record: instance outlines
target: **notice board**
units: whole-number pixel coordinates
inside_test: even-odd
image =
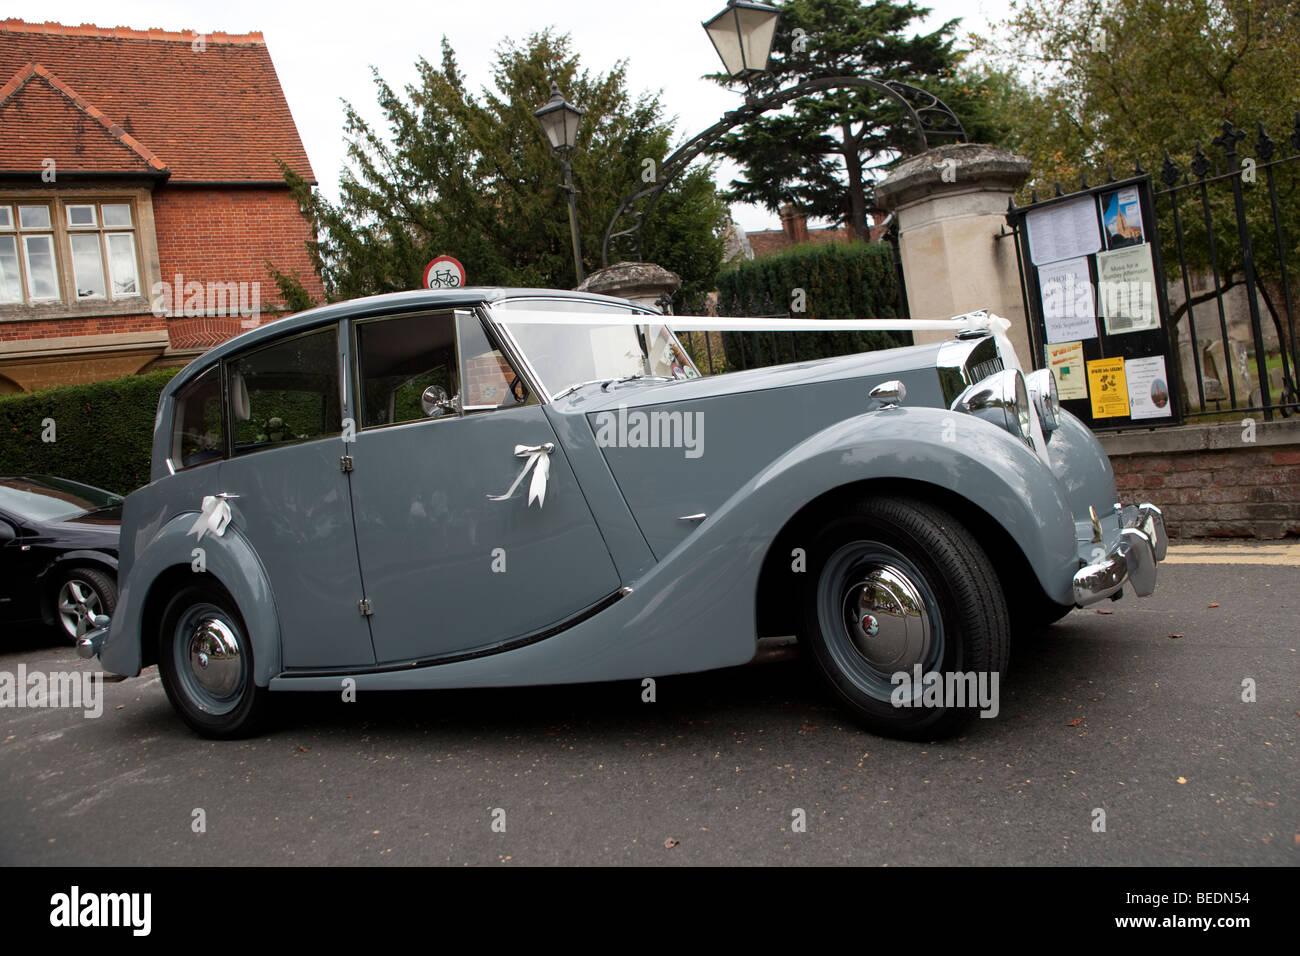
[[[1176,380],[1179,370],[1170,350],[1168,306],[1150,176],[1139,176],[1016,208],[1009,216],[1015,229],[1035,367],[1052,369],[1063,406],[1096,430],[1181,424],[1183,415]]]

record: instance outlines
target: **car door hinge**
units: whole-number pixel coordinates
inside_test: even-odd
[[[341,471],[345,473],[349,473],[353,471],[353,457],[349,455],[345,455],[340,457],[340,463]]]
[[[370,599],[366,598],[358,600],[358,605],[361,616],[372,616],[372,607]]]

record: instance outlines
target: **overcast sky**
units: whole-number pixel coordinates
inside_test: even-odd
[[[438,61],[440,36],[447,35],[473,88],[487,82],[495,48],[504,37],[520,38],[549,26],[571,34],[585,67],[606,71],[619,59],[627,59],[631,90],[662,90],[667,114],[677,117],[678,142],[713,124],[722,113],[737,106],[738,97],[699,77],[718,68],[717,56],[699,24],[725,6],[725,0],[506,0],[341,3],[335,1],[270,3],[251,0],[146,2],[138,0],[9,0],[4,15],[30,21],[210,32],[263,33],[316,176],[328,198],[337,198],[338,173],[344,162],[342,98],[353,102],[368,116],[377,118],[371,64],[397,88],[415,79],[414,63],[420,55]],[[929,0],[928,29],[952,18],[962,18],[961,29],[980,31],[1008,14],[1009,0]],[[777,227],[776,217],[759,208],[736,206],[732,214],[746,230]],[[724,183],[735,173],[724,167],[718,177]]]

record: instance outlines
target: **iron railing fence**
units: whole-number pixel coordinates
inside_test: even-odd
[[[1169,298],[1172,340],[1189,417],[1204,417],[1224,411],[1263,414],[1266,420],[1300,411],[1297,377],[1300,356],[1291,273],[1297,238],[1296,218],[1300,210],[1300,113],[1288,140],[1291,152],[1283,154],[1260,123],[1249,155],[1242,156],[1239,146],[1248,134],[1227,121],[1212,142],[1218,154],[1213,160],[1197,142],[1186,171],[1166,152],[1158,176],[1164,188],[1155,191],[1163,241],[1175,249],[1180,274],[1164,292]],[[1244,291],[1245,324],[1241,304],[1227,295],[1238,286]],[[1213,305],[1209,328],[1197,305]],[[1182,320],[1186,318],[1188,349],[1182,348]],[[1181,303],[1173,299],[1181,291]]]

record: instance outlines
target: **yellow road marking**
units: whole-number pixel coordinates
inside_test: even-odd
[[[1219,544],[1198,543],[1170,544],[1164,564],[1225,564],[1300,567],[1300,544],[1269,544],[1265,545],[1226,543]]]

